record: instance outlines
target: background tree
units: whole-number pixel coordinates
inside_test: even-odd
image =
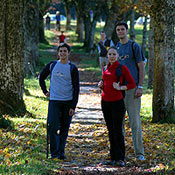
[[[130,37],[131,40],[135,40],[135,32],[134,28],[135,24],[135,12],[136,14],[135,9],[135,5],[137,1],[138,0],[133,0],[131,9],[130,20],[130,29],[129,33]]]
[[[152,19],[150,19],[149,35],[148,48],[148,88],[151,89],[153,88],[153,84],[154,70],[154,31]]]
[[[73,3],[73,1],[71,0],[64,0],[64,4],[66,12],[66,30],[71,30],[71,10]]]
[[[14,110],[25,110],[25,107],[23,99],[24,79],[24,39],[23,20],[24,4],[24,0],[15,1],[7,0],[0,0],[0,9],[1,7],[0,14],[1,18],[0,19],[0,66],[1,73],[0,80],[0,113],[8,113]]]
[[[96,24],[100,17],[102,10],[102,6],[104,2],[104,0],[100,1],[100,2],[97,0],[86,1],[84,0],[84,8],[83,6],[84,12],[83,14],[84,26],[85,37],[84,42],[84,47],[88,48],[86,49],[88,50],[94,46],[94,38],[96,26]]]
[[[163,121],[167,121],[169,118],[173,119],[175,118],[174,107],[174,38],[175,16],[175,1],[173,0],[152,0],[151,12],[151,16],[153,20],[154,28],[154,39],[155,43],[154,54],[155,58],[154,67],[154,76],[153,97],[153,122]]]
[[[39,42],[43,43],[47,43],[47,40],[45,39],[44,30],[44,21],[43,17],[47,10],[49,8],[52,1],[53,0],[36,0],[37,2],[39,1]]]
[[[117,19],[119,15],[119,11],[118,7],[120,6],[121,2],[120,0],[120,2],[117,0],[107,0],[103,5],[104,13],[105,11],[106,19],[104,29],[104,30],[106,34],[107,38],[111,39],[112,38],[112,34],[115,27],[115,25],[117,21]]]
[[[84,28],[83,13],[84,9],[82,8],[83,6],[84,1],[80,0],[72,0],[73,3],[75,7],[76,11],[77,21],[76,28],[76,32],[78,35],[78,41],[83,42],[84,37],[83,36]]]
[[[148,16],[146,15],[144,16],[143,29],[142,41],[142,45],[141,48],[142,46],[142,51],[145,56],[147,45],[147,22]]]
[[[34,1],[36,0],[26,0],[24,14],[24,47],[25,45],[24,54],[24,70],[25,74],[27,77],[31,75],[35,76],[36,62],[39,56],[39,11],[38,4]]]

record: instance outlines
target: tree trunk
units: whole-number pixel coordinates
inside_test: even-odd
[[[36,62],[39,57],[39,13],[38,4],[34,3],[33,0],[27,0],[26,5],[24,12],[24,42],[25,46],[24,55],[24,68],[25,74],[28,78],[31,75],[35,76]]]
[[[108,39],[111,39],[112,37],[113,30],[114,30],[117,19],[118,14],[117,16],[117,10],[115,11],[111,10],[110,9],[108,13],[107,13],[105,26],[104,29],[105,32]]]
[[[22,0],[15,1],[9,0],[1,0],[0,3],[1,10],[0,11],[0,39],[0,68],[1,72],[0,81],[0,113],[8,113],[21,110],[24,111],[25,107],[23,99],[24,81],[24,38],[23,23],[24,1]]]
[[[90,15],[86,16],[88,17],[84,16],[83,20],[84,18],[84,26],[85,36],[84,43],[84,47],[88,47],[89,40],[90,30],[91,23],[90,19]]]
[[[155,122],[164,121],[168,121],[174,119],[175,119],[174,110],[174,41],[175,13],[175,9],[174,0],[152,0],[152,9],[151,7],[152,13],[151,12],[154,25],[154,31],[155,35],[154,39],[155,43],[155,49],[154,47],[155,52],[154,73],[153,99],[153,116],[152,121]]]
[[[90,32],[89,39],[88,48],[90,49],[94,47],[94,38],[96,26],[96,24],[97,22],[95,18],[91,24]]]
[[[144,27],[143,28],[143,32],[142,45],[142,51],[144,55],[145,55],[147,44],[147,16],[144,17],[144,21],[143,25]]]
[[[131,40],[135,40],[135,32],[134,28],[135,22],[135,10],[133,7],[131,11],[130,24],[130,32],[129,30],[130,38]]]
[[[39,12],[39,42],[44,43],[48,43],[45,37],[44,30],[44,23],[43,16],[40,10]]]
[[[81,14],[77,12],[77,27],[76,32],[78,35],[78,41],[82,42],[83,40],[83,35],[84,27],[83,18]]]
[[[67,3],[69,2],[65,3],[66,11],[66,30],[71,30],[71,7],[69,3]]]
[[[154,68],[154,31],[152,19],[150,21],[149,37],[148,52],[148,87],[150,90],[153,86],[153,82]]]

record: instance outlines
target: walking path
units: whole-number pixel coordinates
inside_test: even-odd
[[[139,162],[135,161],[135,157],[132,142],[131,136],[131,132],[128,121],[125,122],[125,132],[126,160],[126,167],[121,168],[117,167],[105,166],[101,163],[111,158],[109,157],[109,144],[108,135],[104,119],[101,110],[101,95],[99,90],[97,84],[98,79],[95,73],[89,72],[79,68],[80,78],[80,92],[79,101],[76,109],[76,113],[73,117],[66,146],[65,153],[67,159],[63,161],[59,160],[55,160],[57,164],[57,173],[63,175],[97,175],[95,174],[101,175],[134,174],[154,174],[153,171],[158,166],[148,169],[149,165],[148,162]],[[71,61],[79,67],[81,63],[81,55],[74,53]],[[57,46],[50,50],[56,58],[57,56],[56,50]],[[48,173],[54,173],[51,169]],[[162,169],[160,166],[158,168]],[[75,59],[78,58],[78,60]]]

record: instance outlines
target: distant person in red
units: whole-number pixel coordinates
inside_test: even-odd
[[[61,43],[65,43],[66,39],[66,36],[64,35],[64,31],[61,31],[61,35],[59,37],[59,42]]]

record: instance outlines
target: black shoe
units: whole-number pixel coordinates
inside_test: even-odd
[[[114,166],[115,164],[115,160],[110,160],[112,161],[107,161],[102,164],[104,165],[110,165]]]
[[[115,161],[115,166],[124,167],[126,166],[125,162],[121,160],[117,161]]]

